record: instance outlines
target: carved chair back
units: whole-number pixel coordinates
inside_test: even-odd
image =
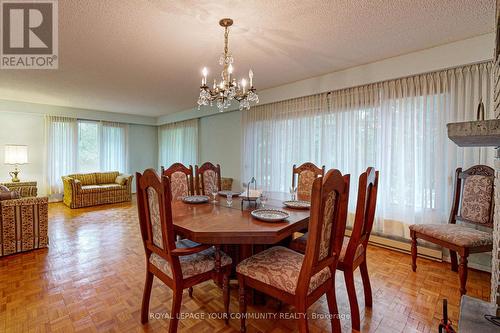
[[[167,170],[162,166],[161,174],[169,178],[172,194],[172,200],[180,200],[184,197],[190,195],[194,195],[194,177],[193,168],[190,164],[189,168],[185,166],[181,163],[173,163]]]
[[[221,190],[221,173],[219,164],[215,165],[209,162],[206,162],[199,167],[197,166],[195,167],[196,179],[197,193],[201,195],[210,195],[214,187],[217,191]]]
[[[494,199],[494,171],[491,167],[484,165],[476,165],[464,171],[460,168],[457,168],[455,178],[454,199],[452,205],[449,222],[453,224],[457,221],[464,222],[491,228],[493,227]]]
[[[320,176],[324,176],[325,170],[325,166],[322,166],[322,168],[317,167],[316,165],[310,162],[307,162],[297,167],[294,163],[292,170],[292,186],[293,188],[297,187],[297,191],[299,199],[309,200],[311,196],[312,186],[315,179]]]
[[[146,169],[143,174],[136,172],[136,181],[137,201],[138,211],[141,233],[146,254],[146,263],[153,252],[167,261],[170,265],[172,271],[173,277],[182,276],[179,258],[171,255],[171,251],[176,248],[175,241],[175,235],[173,226],[170,182],[167,177],[159,178],[154,169]]]
[[[350,175],[343,175],[337,170],[331,169],[324,177],[316,178],[313,183],[312,190],[309,229],[309,238],[306,249],[304,260],[298,281],[297,294],[307,295],[308,290],[311,277],[328,266],[331,270],[332,277],[336,269],[345,231],[348,205]]]
[[[376,207],[378,188],[379,171],[377,171],[372,167],[370,167],[359,176],[357,201],[356,208],[355,218],[351,235],[343,262],[353,262],[358,248],[362,246],[365,252],[366,250],[370,234],[373,226]]]

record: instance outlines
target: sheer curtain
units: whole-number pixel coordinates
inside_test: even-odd
[[[45,119],[46,125],[47,162],[47,173],[48,195],[63,193],[63,187],[61,177],[68,174],[75,172],[76,168],[77,128],[77,120],[73,118],[47,115]]]
[[[128,142],[128,126],[127,124],[112,122],[101,122],[100,159],[100,165],[101,171],[119,171],[123,173],[127,172],[128,168],[128,148],[127,150]]]
[[[351,174],[350,211],[354,212],[358,175],[371,165],[380,170],[380,179],[376,221],[374,231],[384,235],[409,238],[407,224],[418,223],[438,223],[447,222],[451,198],[454,169],[459,166],[466,167],[479,163],[493,165],[493,150],[482,148],[459,148],[447,138],[446,123],[475,119],[477,105],[482,97],[488,118],[493,118],[491,103],[491,63],[484,63],[384,82],[255,107],[243,113],[243,146],[242,150],[243,180],[255,176],[258,182],[269,190],[286,191],[291,184],[291,165],[309,161]]]
[[[178,162],[182,163],[185,165],[194,165],[197,163],[198,151],[198,119],[192,119],[194,120],[183,121],[164,125],[159,128],[159,164],[167,168],[172,164]]]

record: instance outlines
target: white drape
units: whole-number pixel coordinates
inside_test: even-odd
[[[47,174],[48,194],[55,194],[63,192],[63,187],[61,177],[75,172],[76,168],[77,129],[77,120],[73,118],[47,115],[45,119],[46,127],[47,164]]]
[[[475,119],[477,105],[482,97],[488,119],[493,117],[491,105],[491,63],[484,63],[337,91],[254,107],[243,113],[242,180],[253,177],[268,190],[287,191],[291,183],[291,165],[309,161],[351,174],[350,211],[354,211],[357,192],[357,177],[370,165],[380,170],[380,179],[376,221],[374,231],[386,235],[409,238],[407,224],[418,223],[439,223],[447,221],[451,199],[454,170],[459,166],[466,167],[479,163],[493,165],[493,150],[482,148],[459,148],[447,138],[446,123]]]
[[[128,132],[128,126],[127,124],[112,122],[101,122],[102,130],[101,129],[100,151],[100,163],[101,171],[119,171],[123,173],[127,172],[128,168],[127,144]]]
[[[182,163],[185,165],[194,165],[197,163],[198,151],[198,120],[196,119],[163,125],[159,127],[159,160],[160,166],[164,166],[167,168],[172,164],[178,162]]]

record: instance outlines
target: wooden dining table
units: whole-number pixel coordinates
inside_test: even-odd
[[[229,250],[235,264],[270,245],[277,244],[291,237],[294,233],[307,228],[309,219],[309,209],[303,210],[287,208],[283,205],[283,201],[291,199],[288,193],[274,192],[269,192],[265,208],[281,209],[289,213],[289,217],[281,222],[266,222],[258,220],[251,215],[251,211],[261,206],[255,202],[245,202],[241,205],[242,197],[235,197],[231,206],[227,204],[226,197],[218,195],[214,204],[211,197],[209,203],[197,204],[189,204],[178,200],[172,204],[174,228],[175,232],[195,242],[204,244],[221,245],[227,250],[232,245],[233,251]],[[237,253],[233,250],[237,247]]]

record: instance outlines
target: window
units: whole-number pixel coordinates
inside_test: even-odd
[[[50,194],[62,193],[62,186],[61,177],[75,172],[84,173],[106,171],[118,171],[124,173],[128,171],[128,158],[127,154],[128,136],[128,125],[120,123],[80,120],[66,117],[46,116],[48,169],[48,182]]]
[[[182,163],[185,165],[194,165],[197,163],[198,147],[198,119],[191,120],[174,123],[164,125],[159,128],[159,164],[167,168],[174,163]]]
[[[80,121],[78,123],[78,160],[78,172],[84,173],[91,172],[95,172],[96,170],[100,170],[100,146],[99,129],[100,125],[98,122]]]

